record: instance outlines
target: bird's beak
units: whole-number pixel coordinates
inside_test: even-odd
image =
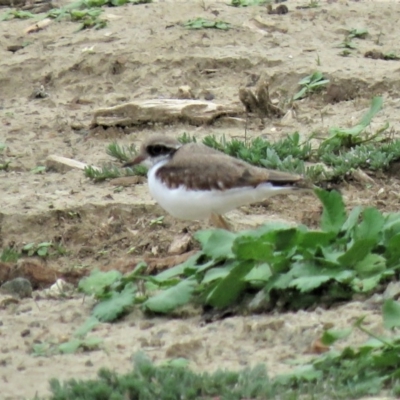
[[[131,160],[130,160],[123,164],[123,168],[128,167],[134,166],[140,164],[144,161],[146,157],[142,155],[138,155],[137,157]]]

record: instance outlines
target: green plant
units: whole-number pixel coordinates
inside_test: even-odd
[[[144,176],[148,173],[146,167],[139,165],[132,168],[127,168],[121,169],[113,165],[103,166],[100,170],[91,166],[85,167],[84,172],[85,176],[89,178],[95,182],[101,182],[106,180],[115,178],[123,176],[136,176],[134,175]]]
[[[184,23],[183,25],[185,28],[194,30],[197,29],[201,29],[212,28],[222,30],[228,30],[232,28],[231,24],[228,23],[223,21],[213,21],[202,18],[195,18],[197,19],[190,20]]]
[[[21,255],[18,251],[13,248],[9,247],[7,247],[3,249],[0,254],[0,261],[5,262],[14,262],[18,260],[21,256]]]
[[[400,268],[400,213],[384,214],[372,207],[364,209],[357,207],[347,214],[341,196],[336,191],[328,192],[316,188],[316,193],[323,205],[320,230],[310,230],[302,225],[295,227],[280,223],[270,223],[255,230],[236,233],[220,230],[209,230],[197,232],[194,236],[201,246],[201,251],[184,263],[151,277],[144,275],[145,264],[139,264],[133,272],[125,276],[116,271],[102,272],[97,271],[80,282],[79,288],[87,294],[95,295],[99,302],[93,310],[93,315],[101,321],[111,321],[120,317],[135,304],[140,304],[147,312],[168,313],[193,300],[216,308],[224,308],[258,292],[265,298],[271,308],[297,309],[309,307],[318,302],[328,304],[349,299],[356,293],[370,293],[380,285],[397,274]]]
[[[258,5],[262,5],[267,3],[269,1],[267,0],[231,0],[231,5],[235,7],[245,7]]]
[[[348,37],[349,38],[357,38],[364,39],[368,34],[368,30],[364,28],[361,28],[357,29],[356,28],[349,30]]]
[[[22,247],[21,253],[29,256],[29,257],[37,255],[37,256],[45,258],[51,255],[55,255],[60,256],[66,255],[67,253],[66,249],[57,243],[48,242],[44,242],[37,244],[33,242],[27,244]]]
[[[357,48],[356,44],[353,42],[348,37],[337,47],[339,48],[343,48],[353,50]]]
[[[115,158],[116,159],[121,162],[126,162],[130,160],[135,157],[137,153],[136,149],[134,145],[128,146],[121,146],[117,144],[119,143],[114,142],[110,144],[109,144],[106,149],[106,153],[110,156]]]
[[[90,317],[78,328],[77,328],[70,340],[60,344],[56,342],[49,341],[40,343],[35,343],[32,347],[32,354],[37,357],[47,357],[58,354],[73,354],[79,350],[84,351],[91,351],[98,350],[102,343],[102,339],[95,337],[87,337],[87,334],[99,324],[99,321],[94,317]]]
[[[394,61],[400,60],[400,56],[396,55],[395,53],[391,52],[392,53],[387,53],[383,55],[383,56],[385,60],[396,60]]]
[[[29,171],[34,174],[40,174],[46,171],[46,167],[44,166],[38,166],[34,168]]]
[[[387,122],[379,129],[371,135],[361,136],[361,135],[371,123],[372,120],[377,113],[382,109],[383,103],[382,97],[373,97],[370,108],[363,116],[358,124],[350,128],[343,128],[333,127],[329,129],[329,138],[323,141],[321,145],[321,152],[326,150],[325,146],[328,145],[338,148],[346,147],[346,148],[372,141],[381,139],[381,134],[388,129],[389,125]]]
[[[399,335],[381,337],[371,332],[364,323],[365,317],[360,317],[352,327],[341,331],[329,330],[325,331],[321,339],[322,343],[329,346],[337,341],[347,337],[355,330],[359,330],[369,336],[369,340],[357,348],[347,347],[340,351],[332,350],[315,359],[289,374],[278,379],[288,384],[294,384],[307,377],[302,373],[306,372],[308,377],[312,376],[314,381],[327,379],[334,374],[336,382],[336,390],[340,391],[347,387],[351,386],[353,391],[359,393],[378,394],[382,389],[398,388],[400,370],[399,363],[400,339]],[[400,327],[400,303],[391,299],[385,301],[382,308],[383,322],[384,326],[388,330]]]
[[[151,226],[162,226],[164,223],[164,219],[165,217],[163,216],[161,216],[155,219],[152,219],[149,224]]]
[[[30,13],[32,12],[21,10],[9,10],[1,16],[0,17],[0,21],[7,21],[13,19],[25,19],[34,18],[36,17],[35,14]]]
[[[320,138],[314,133],[310,137],[301,139],[298,131],[276,141],[270,141],[260,137],[249,140],[228,139],[224,136],[217,138],[213,136],[206,136],[201,143],[254,165],[305,175],[314,183],[326,181],[341,181],[355,169],[360,168],[371,171],[385,171],[395,162],[399,159],[400,139],[393,140],[386,132],[389,125],[387,123],[373,133],[366,132],[372,120],[382,107],[383,101],[380,96],[372,99],[370,108],[355,127],[347,128],[340,128],[334,127],[330,129],[328,138]],[[85,175],[96,182],[111,178],[129,175],[144,175],[148,172],[144,166],[137,166],[133,169],[128,168],[121,170],[114,166],[104,166],[100,171],[90,167],[85,168]],[[125,162],[135,156],[136,152],[135,148],[120,146],[116,143],[111,143],[107,149],[107,154],[112,156],[121,162]],[[177,139],[182,143],[196,142],[196,138],[185,133]],[[306,162],[318,163],[314,165],[307,165]],[[316,146],[315,138],[319,140]]]
[[[317,91],[321,90],[323,88],[330,82],[329,79],[325,79],[322,73],[317,71],[312,74],[306,77],[299,81],[299,84],[301,87],[300,91],[293,96],[293,100],[298,100],[306,97],[310,94]]]

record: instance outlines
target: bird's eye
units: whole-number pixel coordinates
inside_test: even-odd
[[[153,157],[161,155],[166,153],[167,149],[166,150],[165,146],[159,145],[151,145],[153,146],[148,146],[147,150],[150,155],[151,156]]]

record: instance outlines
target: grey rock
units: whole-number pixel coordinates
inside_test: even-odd
[[[11,280],[4,283],[0,288],[0,293],[7,294],[20,299],[32,297],[32,286],[29,280],[22,278],[16,278]]]

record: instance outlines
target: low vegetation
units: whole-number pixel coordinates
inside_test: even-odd
[[[210,373],[194,373],[188,366],[190,362],[184,358],[173,359],[156,366],[144,354],[139,353],[134,356],[134,369],[126,374],[118,374],[106,369],[100,369],[97,379],[87,380],[79,380],[75,379],[62,383],[55,379],[50,380],[51,393],[50,400],[65,400],[81,398],[95,400],[109,398],[118,400],[133,399],[151,400],[156,398],[162,400],[181,398],[190,400],[205,399],[283,399],[292,400],[300,398],[305,399],[352,399],[380,393],[383,389],[390,395],[397,397],[400,393],[398,355],[400,351],[400,336],[389,337],[389,329],[400,327],[400,303],[388,299],[384,304],[382,310],[384,326],[388,329],[388,337],[377,337],[364,326],[362,317],[350,328],[342,331],[326,330],[321,337],[321,342],[327,346],[332,346],[335,342],[350,336],[355,329],[361,330],[369,336],[369,340],[357,348],[347,347],[340,351],[331,350],[305,363],[298,360],[291,360],[299,366],[292,373],[270,377],[264,365],[259,365],[252,369],[248,368],[240,371],[218,371]],[[85,330],[96,325],[96,321],[90,320],[84,325]],[[67,344],[63,347],[73,350],[73,345]],[[77,338],[76,343],[82,344]]]
[[[69,20],[79,22],[81,24],[77,31],[90,28],[99,29],[107,27],[107,20],[100,17],[104,10],[104,6],[112,7],[125,5],[126,4],[140,4],[151,3],[153,0],[78,0],[63,7],[53,9],[46,13],[39,16],[28,11],[20,10],[10,10],[0,16],[0,21],[6,21],[14,18],[25,19],[32,18],[41,20],[42,19],[49,18],[57,20]]]
[[[201,29],[211,29],[228,30],[232,28],[232,25],[226,22],[217,20],[218,21],[213,21],[202,18],[195,18],[197,19],[190,20],[183,24],[184,27],[188,29],[194,30]]]
[[[388,130],[390,124],[386,123],[375,131],[371,132],[370,127],[373,118],[382,109],[383,101],[381,97],[374,97],[371,102],[371,106],[358,123],[351,128],[335,127],[330,128],[327,136],[321,137],[316,133],[303,140],[298,132],[293,133],[285,138],[272,142],[262,138],[257,138],[249,140],[240,140],[236,139],[228,140],[224,137],[218,139],[214,136],[204,137],[203,144],[258,166],[295,173],[303,174],[316,184],[327,182],[339,182],[345,179],[351,179],[354,171],[361,170],[373,173],[388,170],[392,164],[400,159],[400,140],[392,138]],[[85,175],[96,182],[127,175],[146,175],[146,169],[141,166],[130,169],[122,169],[117,165],[108,165],[97,171],[91,167],[85,168]],[[120,162],[124,162],[136,155],[136,149],[132,147],[122,147],[114,142],[107,147],[107,154],[111,156]],[[197,141],[195,137],[184,134],[178,139],[183,143]]]
[[[356,207],[347,215],[341,195],[335,191],[329,192],[317,189],[316,193],[323,205],[320,230],[312,230],[303,225],[293,226],[281,223],[269,223],[255,230],[234,233],[223,230],[208,230],[196,232],[195,237],[201,246],[201,251],[185,262],[155,276],[144,275],[146,265],[140,262],[131,273],[124,275],[117,271],[102,272],[95,271],[79,283],[80,290],[97,298],[98,303],[93,310],[93,316],[104,322],[114,321],[126,313],[135,305],[140,305],[146,312],[168,314],[190,302],[222,309],[239,304],[246,308],[253,298],[262,299],[263,309],[297,310],[319,304],[329,305],[336,302],[351,299],[354,294],[370,294],[398,275],[400,267],[400,213],[383,214],[375,208]]]

